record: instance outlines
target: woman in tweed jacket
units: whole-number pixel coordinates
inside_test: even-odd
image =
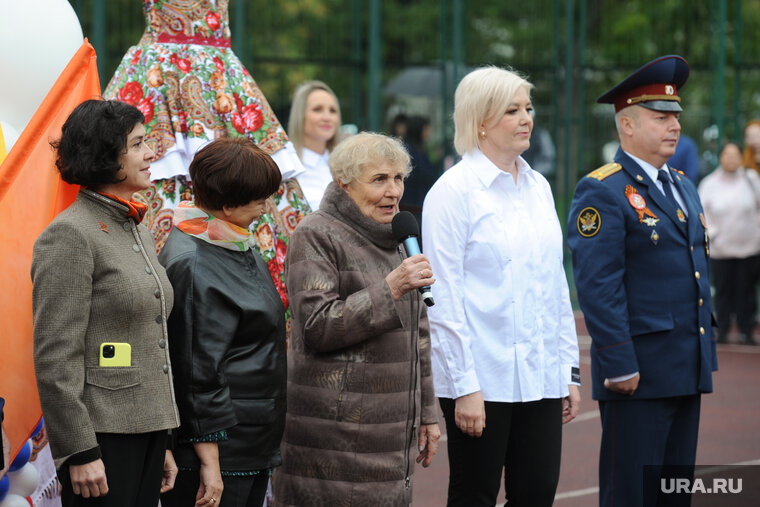
[[[174,396],[167,340],[167,319],[173,303],[173,293],[164,269],[159,264],[150,232],[140,222],[147,208],[130,200],[133,193],[150,185],[150,160],[154,154],[145,143],[144,116],[136,107],[113,101],[88,100],[77,107],[65,122],[57,149],[57,166],[64,181],[82,186],[75,202],[55,218],[35,242],[32,264],[35,372],[51,448],[63,489],[63,506],[90,504],[88,498],[101,497],[98,506],[157,506],[159,491],[171,489],[177,472],[171,453],[166,451],[167,430],[178,426],[179,418]]]
[[[294,313],[288,361],[287,418],[282,446],[283,464],[274,476],[274,496],[276,505],[320,506],[409,505],[412,497],[411,478],[416,461],[427,467],[434,456],[439,435],[431,375],[429,329],[426,314],[416,288],[434,283],[432,271],[426,257],[420,254],[402,260],[391,231],[391,219],[397,213],[406,175],[410,172],[409,157],[397,140],[376,134],[362,133],[340,143],[329,158],[334,181],[328,186],[319,211],[303,219],[293,235],[286,260],[286,284]]]

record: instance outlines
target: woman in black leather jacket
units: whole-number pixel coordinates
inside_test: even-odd
[[[265,210],[265,200],[280,187],[280,171],[270,157],[245,138],[222,138],[212,142],[197,153],[189,169],[195,190],[195,202],[182,202],[175,211],[175,225],[159,257],[174,288],[176,301],[169,320],[169,344],[181,425],[174,437],[175,458],[180,469],[173,493],[161,497],[164,507],[193,505],[219,507],[223,488],[226,505],[262,505],[270,472],[281,463],[280,445],[285,419],[286,357],[284,308],[264,262],[253,248],[249,227]]]

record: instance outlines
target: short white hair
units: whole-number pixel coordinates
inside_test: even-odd
[[[403,145],[398,139],[373,132],[362,132],[346,139],[339,143],[333,152],[329,155],[328,162],[333,179],[343,184],[348,184],[357,179],[366,167],[377,167],[384,164],[403,169],[405,178],[411,171],[410,157]]]
[[[534,87],[527,79],[515,71],[492,66],[487,66],[475,70],[466,75],[458,85],[455,94],[454,118],[455,130],[454,142],[457,153],[461,155],[480,147],[480,139],[478,132],[484,123],[496,123],[512,100],[519,89],[523,88],[529,93]]]

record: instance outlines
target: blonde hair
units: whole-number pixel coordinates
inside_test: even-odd
[[[377,167],[384,164],[403,168],[405,178],[411,171],[410,157],[403,145],[398,139],[373,132],[363,132],[348,138],[340,143],[330,155],[328,162],[333,179],[343,184],[348,184],[357,179],[366,167]]]
[[[299,158],[302,158],[302,154],[304,134],[304,123],[306,112],[308,97],[313,91],[320,90],[328,92],[334,99],[337,107],[338,117],[338,124],[335,133],[332,138],[328,140],[326,148],[331,152],[340,139],[341,116],[339,102],[337,97],[328,85],[321,81],[315,80],[303,82],[295,91],[289,117],[288,126],[288,136],[295,148]]]
[[[458,85],[455,94],[454,118],[455,130],[454,145],[458,154],[462,155],[480,147],[479,129],[485,123],[496,123],[501,116],[520,88],[525,88],[528,93],[533,89],[533,85],[522,76],[514,71],[492,66],[487,66],[475,70],[466,75]]]

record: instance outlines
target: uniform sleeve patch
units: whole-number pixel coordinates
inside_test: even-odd
[[[577,228],[580,235],[587,238],[595,236],[599,231],[601,227],[601,217],[598,211],[592,207],[586,207],[579,212],[577,219]]]

